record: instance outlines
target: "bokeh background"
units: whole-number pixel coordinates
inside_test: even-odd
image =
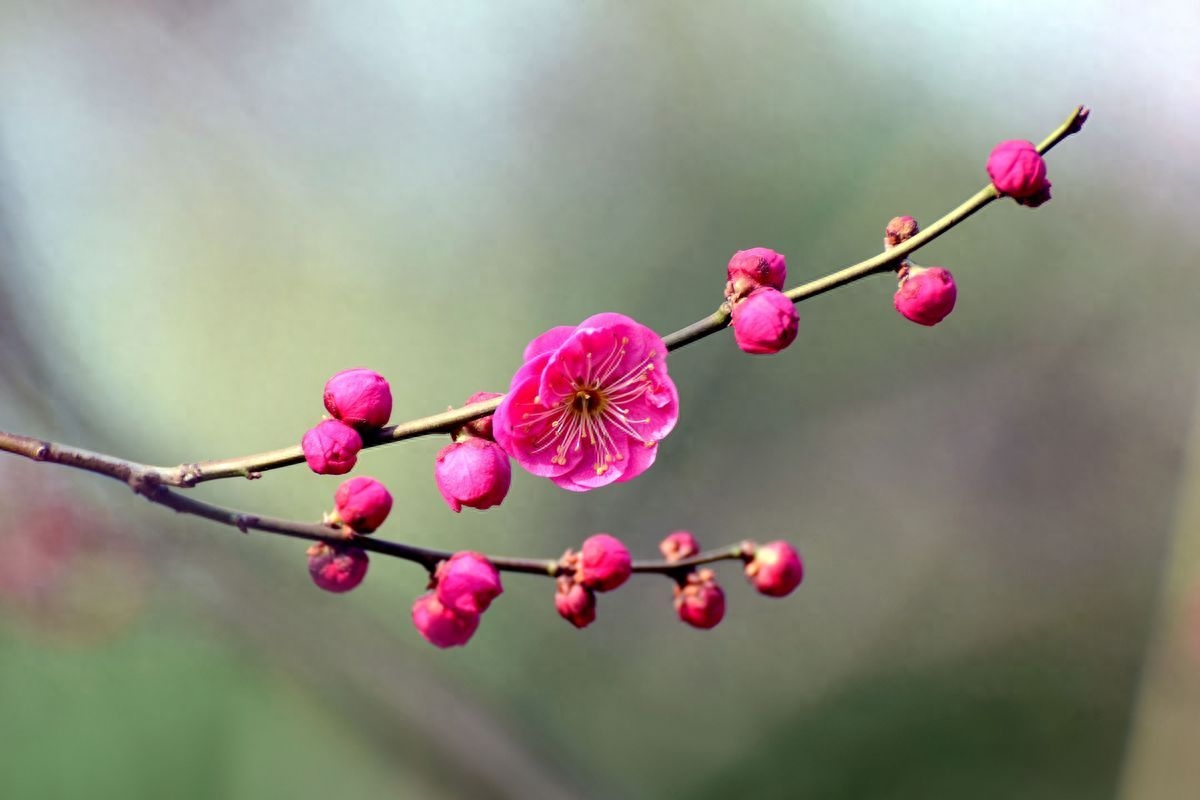
[[[916,256],[956,271],[959,307],[935,330],[909,324],[893,312],[885,276],[803,303],[800,340],[778,357],[745,357],[725,334],[673,355],[683,417],[651,472],[580,497],[521,473],[502,508],[451,515],[432,484],[438,437],[366,452],[357,471],[386,481],[398,502],[383,535],[437,547],[553,557],[595,531],[615,532],[645,556],[669,530],[692,529],[704,544],[789,537],[804,553],[807,583],[785,602],[761,598],[727,565],[728,618],[708,634],[675,620],[667,582],[645,578],[602,600],[598,623],[577,633],[553,613],[551,582],[514,576],[467,649],[439,653],[417,637],[407,613],[425,578],[414,565],[375,558],[365,585],[343,597],[310,586],[302,543],[234,532],[150,506],[110,481],[4,456],[0,472],[0,797],[26,798],[1049,798],[1200,797],[1200,538],[1200,476],[1185,467],[1198,387],[1199,13],[1192,2],[910,3],[361,2],[0,2],[0,427],[165,465],[293,444],[321,415],[320,386],[334,370],[366,364],[391,378],[398,420],[438,411],[480,389],[502,390],[533,334],[614,309],[667,333],[712,311],[732,251],[761,244],[786,252],[795,283],[876,253],[886,219],[907,212],[928,223],[982,186],[985,154],[1001,138],[1042,138],[1079,102],[1095,109],[1087,129],[1051,154],[1054,201],[1035,211],[999,202]],[[338,483],[299,468],[197,488],[199,496],[239,507],[315,521]]]

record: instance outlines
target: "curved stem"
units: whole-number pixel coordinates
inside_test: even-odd
[[[901,259],[944,234],[999,197],[995,187],[989,184],[913,237],[870,258],[786,291],[786,296],[796,303],[875,274],[892,271]],[[187,464],[174,467],[149,467],[163,484],[189,487],[201,482],[232,477],[256,478],[266,471],[301,463],[304,459],[300,446],[296,445],[272,451],[233,458]],[[501,397],[382,428],[374,434],[364,437],[364,447],[373,447],[431,434],[448,433],[465,423],[494,412],[503,398]],[[703,319],[665,336],[664,341],[670,351],[676,350],[726,328],[731,316],[728,306],[723,304],[718,310]],[[1079,105],[1061,125],[1036,147],[1043,155],[1068,136],[1080,130],[1089,113],[1085,107]]]
[[[295,446],[248,456],[163,467],[144,464],[28,436],[0,431],[0,449],[37,461],[54,463],[100,474],[126,483],[136,492],[161,505],[243,530],[257,530],[294,538],[338,544],[350,543],[363,549],[418,563],[430,571],[453,553],[350,533],[323,524],[298,522],[235,511],[174,492],[171,487],[190,487],[202,482],[237,476],[256,479],[265,471],[303,462],[301,447]],[[892,270],[908,255],[956,226],[1000,196],[990,184],[910,239],[868,259],[786,291],[786,296],[796,303],[871,275]],[[364,437],[364,446],[372,447],[434,433],[449,433],[466,422],[495,412],[502,397],[383,428]],[[746,560],[752,556],[754,544],[744,542],[673,562],[654,560],[633,562],[633,572],[664,574],[678,579],[693,567],[724,560]],[[724,304],[712,314],[663,338],[669,350],[679,349],[729,326],[730,308]],[[488,557],[502,571],[557,577],[564,570],[559,560]],[[1066,137],[1081,130],[1089,112],[1081,105],[1036,148],[1044,154]]]
[[[234,510],[199,500],[174,490],[160,481],[152,468],[114,457],[30,437],[0,431],[0,449],[38,461],[57,464],[100,474],[123,482],[150,501],[182,513],[200,517],[247,532],[255,530],[298,539],[344,545],[349,544],[365,550],[414,562],[432,571],[439,562],[453,556],[453,551],[425,548],[371,536],[360,535],[319,523],[306,523]],[[679,561],[649,560],[635,562],[632,570],[637,573],[679,575],[696,566],[723,560],[743,559],[754,550],[751,544],[743,543],[710,551]],[[486,556],[501,571],[556,577],[563,572],[559,560]]]

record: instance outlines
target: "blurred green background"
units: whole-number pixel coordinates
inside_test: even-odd
[[[1049,157],[1055,200],[1035,212],[1002,201],[916,255],[956,272],[958,309],[936,330],[908,324],[891,309],[892,282],[881,277],[802,304],[799,341],[776,358],[746,357],[723,335],[672,356],[683,416],[653,469],[636,481],[577,496],[521,473],[502,508],[451,515],[433,487],[432,462],[440,437],[366,452],[357,471],[386,481],[398,503],[382,535],[437,547],[553,557],[595,531],[611,531],[647,557],[665,533],[685,527],[710,546],[747,538],[794,540],[809,566],[805,586],[785,602],[758,597],[730,564],[721,570],[730,613],[710,634],[677,622],[666,581],[645,578],[602,600],[597,624],[577,633],[554,614],[550,581],[514,576],[467,649],[435,652],[412,630],[407,609],[425,584],[419,567],[376,557],[365,585],[347,597],[324,595],[309,584],[302,543],[234,532],[147,505],[110,481],[3,457],[0,474],[0,798],[104,798],[1096,798],[1116,795],[1180,497],[1187,433],[1197,390],[1200,282],[1195,265],[1200,14],[1191,2],[907,3],[361,2],[0,2],[0,427],[164,465],[288,446],[321,416],[320,386],[337,369],[366,364],[391,378],[398,420],[439,411],[478,390],[503,390],[533,334],[617,309],[665,333],[707,314],[719,301],[729,254],[759,244],[786,252],[795,283],[876,253],[886,220],[903,212],[929,223],[985,184],[985,154],[1001,138],[1042,138],[1079,102],[1095,109],[1088,128]],[[338,482],[300,468],[197,488],[198,496],[238,507],[316,521]],[[1200,789],[1167,780],[1160,796],[1196,797]]]

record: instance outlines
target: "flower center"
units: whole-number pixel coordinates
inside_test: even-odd
[[[580,415],[598,417],[603,414],[608,402],[604,394],[599,387],[583,387],[577,386],[574,396],[569,402],[572,412]]]
[[[603,475],[613,463],[625,459],[617,439],[636,441],[643,446],[652,447],[656,442],[644,438],[634,426],[650,422],[649,418],[630,418],[631,407],[655,386],[652,380],[654,352],[650,352],[646,357],[623,373],[617,374],[629,340],[622,338],[608,353],[596,360],[590,352],[586,354],[586,369],[571,380],[571,394],[561,398],[554,406],[541,412],[526,413],[520,426],[528,428],[545,426],[535,442],[534,453],[554,447],[551,463],[563,465],[567,462],[568,453],[589,448],[593,455],[592,467],[597,475]]]

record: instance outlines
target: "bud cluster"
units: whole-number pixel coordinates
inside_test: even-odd
[[[361,476],[345,480],[337,489],[334,496],[335,510],[325,516],[325,523],[336,528],[340,527],[346,541],[333,543],[319,542],[313,544],[307,551],[310,575],[314,583],[320,588],[333,593],[345,593],[357,587],[362,581],[367,571],[369,560],[367,552],[352,543],[355,534],[370,534],[382,525],[392,509],[393,499],[386,487],[374,478]]]
[[[471,551],[457,552],[448,559],[439,563],[433,574],[429,592],[416,600],[412,608],[413,623],[420,635],[436,647],[443,648],[465,645],[477,630],[481,616],[503,591],[499,571],[484,555]]]
[[[392,398],[388,382],[378,373],[362,367],[340,371],[327,381],[324,391],[324,405],[331,417],[324,420],[304,434],[301,444],[306,463],[314,473],[338,475],[350,472],[356,463],[358,453],[363,447],[362,433],[371,432],[387,424],[392,410]]]
[[[596,593],[611,591],[625,583],[632,574],[632,558],[629,550],[620,540],[606,533],[598,533],[585,540],[578,553],[569,549],[560,561],[560,574],[556,581],[555,607],[560,615],[578,629],[592,624],[596,617]]]
[[[789,346],[797,337],[799,317],[794,303],[782,292],[787,276],[786,256],[768,248],[757,247],[735,253],[728,264],[725,296],[731,311],[731,321],[736,342],[743,351],[752,354],[774,354]]]

